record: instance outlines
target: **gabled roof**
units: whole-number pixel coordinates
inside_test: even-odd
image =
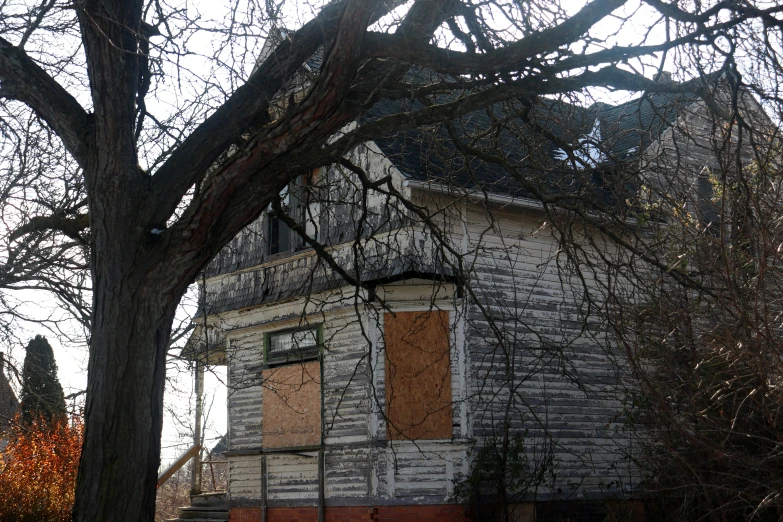
[[[665,130],[673,125],[678,118],[687,112],[688,108],[700,99],[693,94],[650,93],[637,99],[618,105],[596,104],[595,107],[601,122],[602,129],[606,129],[607,142],[611,149],[612,154],[619,158],[627,158],[634,157],[639,151],[644,149],[658,139]]]
[[[595,170],[606,170],[633,159],[662,135],[698,98],[691,94],[647,93],[639,98],[617,105],[599,102],[587,107],[566,101],[540,98],[528,117],[575,149],[593,133],[599,130],[603,162],[594,162]],[[434,126],[402,131],[374,140],[384,155],[409,179],[461,188],[521,196],[530,196],[517,179],[500,166],[459,154],[445,128]],[[511,117],[506,130],[491,145],[488,138],[477,144],[478,148],[492,147],[520,167],[517,172],[536,182],[544,192],[571,192],[602,183],[594,173],[576,169],[560,146],[544,138],[519,118]],[[490,129],[493,123],[488,111],[476,111],[453,121],[461,138],[468,139]],[[361,119],[367,121],[402,112],[424,108],[418,101],[384,99],[375,104]],[[259,58],[261,61],[281,41],[291,37],[292,32],[283,27],[273,26]],[[405,76],[411,83],[423,85],[447,78],[429,70],[412,67]],[[321,69],[324,49],[320,49],[306,61],[300,72],[304,76],[297,81],[307,81],[304,77]],[[492,118],[504,117],[504,108],[498,105],[492,107]]]
[[[543,192],[569,193],[590,184],[598,183],[594,171],[605,171],[630,161],[662,135],[697,99],[694,95],[682,94],[652,93],[619,105],[599,103],[586,107],[557,100],[542,99],[529,112],[529,120],[575,150],[577,157],[587,161],[592,167],[570,161],[561,147],[518,117],[507,118],[500,133],[487,133],[504,115],[505,109],[496,105],[491,111],[476,111],[453,121],[459,139],[491,154],[502,156],[518,168],[516,174],[535,184]],[[384,155],[409,179],[461,188],[521,196],[529,195],[519,180],[500,165],[465,156],[459,152],[445,126],[432,126],[427,128],[404,130],[374,141]],[[368,111],[365,119],[372,120],[389,115],[423,108],[419,104],[408,101],[381,100]]]

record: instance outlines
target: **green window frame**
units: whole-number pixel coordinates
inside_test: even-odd
[[[264,336],[264,356],[265,366],[269,367],[307,361],[320,359],[322,351],[323,342],[322,325],[310,325],[303,327],[291,328],[268,332]]]

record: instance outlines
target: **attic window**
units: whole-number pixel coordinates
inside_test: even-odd
[[[307,236],[317,241],[320,239],[319,234],[319,225],[321,210],[320,202],[317,197],[317,186],[320,177],[321,169],[315,169],[308,174],[299,176],[293,185],[293,197],[294,201],[293,208],[294,219],[304,227]],[[310,247],[307,243],[298,236],[295,239],[294,250]]]
[[[578,144],[573,148],[573,154],[577,161],[577,167],[585,166],[594,168],[601,164],[606,162],[607,158],[601,146],[602,140],[602,136],[600,120],[596,119],[590,132],[578,140]],[[562,149],[559,148],[554,151],[554,159],[558,161],[568,161],[571,157]]]
[[[290,244],[291,232],[289,228],[272,210],[271,205],[268,212],[267,225],[267,231],[269,254],[272,255],[290,250]],[[285,187],[280,193],[281,205],[287,213],[290,205],[290,194],[289,187]]]

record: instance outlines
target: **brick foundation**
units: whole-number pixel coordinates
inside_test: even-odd
[[[472,519],[464,506],[443,504],[444,505],[417,505],[364,507],[356,506],[330,506],[325,508],[325,522],[468,522]],[[533,522],[537,520],[561,520],[570,513],[584,513],[588,508],[598,513],[605,513],[609,522],[629,521],[640,522],[645,519],[643,502],[632,501],[610,501],[605,504],[593,502],[584,503],[578,501],[548,504],[542,503],[537,505],[547,507],[537,514],[536,503],[512,504],[511,509],[513,519],[517,522]],[[314,507],[269,507],[267,522],[318,522],[318,508]],[[229,522],[262,522],[262,509],[257,507],[236,507],[230,509]]]
[[[372,507],[340,506],[330,506],[325,508],[325,522],[392,522],[401,521],[424,522],[467,522],[471,519],[467,515],[464,507],[459,505],[410,505],[408,506],[384,506]],[[318,511],[316,507],[272,507],[268,509],[267,522],[318,522]],[[242,508],[238,507],[230,509],[229,522],[262,522],[262,508]]]
[[[470,519],[467,514],[464,506],[458,505],[429,505],[425,506],[381,506],[376,508],[375,520],[379,522],[399,521],[436,522],[468,522]]]
[[[231,508],[229,514],[229,522],[261,522],[262,518],[262,508]]]

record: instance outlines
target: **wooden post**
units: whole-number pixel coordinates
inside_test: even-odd
[[[216,490],[215,479],[213,463],[213,458],[212,451],[208,451],[208,461],[209,465],[212,484],[212,488],[209,490],[214,492]]]
[[[325,458],[324,451],[322,448],[318,453],[318,522],[324,522],[325,518]]]
[[[202,483],[201,479],[202,475],[201,452],[201,440],[203,405],[203,392],[204,370],[203,364],[196,358],[195,362],[194,379],[194,386],[196,397],[195,422],[194,431],[194,445],[199,447],[199,451],[194,455],[191,476],[191,495],[199,495],[202,491]]]
[[[162,473],[158,476],[157,488],[162,485],[168,480],[192,458],[200,452],[200,447],[194,445],[186,452],[182,455]]]
[[[262,479],[261,490],[262,516],[262,522],[268,522],[267,487],[267,458],[265,454],[261,458],[261,475]]]

